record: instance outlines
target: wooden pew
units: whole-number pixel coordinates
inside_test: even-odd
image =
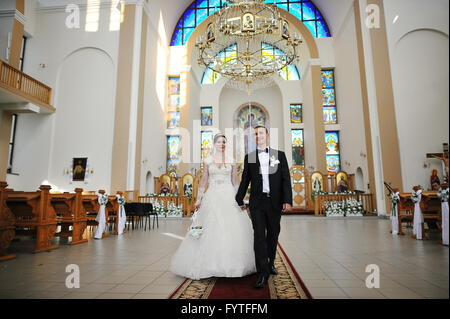
[[[38,192],[15,192],[13,191],[7,192],[6,204],[11,211],[15,216],[16,235],[34,235],[36,240],[36,245],[33,253],[55,249],[59,247],[58,245],[52,245],[51,242],[56,232],[57,226],[57,219],[55,211],[50,202],[51,197],[49,193],[51,187],[47,185],[41,185]]]
[[[15,235],[15,216],[7,206],[6,203],[7,191],[6,187],[8,186],[6,182],[0,182],[0,261],[4,261],[17,257],[13,254],[8,254],[7,251],[8,248]]]
[[[441,204],[440,200],[437,196],[437,191],[423,191],[421,200],[420,205],[421,210],[424,217],[424,224],[434,222],[439,226],[435,229],[424,229],[422,236],[425,241],[427,238],[424,233],[437,232],[441,232],[441,223],[442,217]],[[414,204],[411,198],[411,193],[399,193],[400,201],[398,205],[398,213],[399,235],[404,235],[402,221],[403,223],[408,222],[413,223],[414,215]]]
[[[86,212],[83,208],[82,203],[82,188],[76,188],[75,193],[51,194],[50,202],[57,215],[58,226],[61,226],[61,231],[55,234],[55,236],[64,237],[73,237],[70,243],[71,245],[87,242],[87,239],[83,239],[83,235],[87,225],[87,219]],[[70,230],[70,226],[72,226],[72,230]]]

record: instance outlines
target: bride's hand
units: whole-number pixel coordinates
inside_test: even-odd
[[[201,203],[196,203],[194,206],[194,211],[196,211],[200,209]]]

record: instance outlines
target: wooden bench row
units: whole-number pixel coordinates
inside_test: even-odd
[[[424,224],[435,225],[435,228],[428,227],[423,229],[423,239],[426,240],[425,233],[442,232],[442,214],[441,201],[437,195],[437,191],[423,191],[420,206],[424,219]],[[414,207],[415,205],[411,198],[411,193],[399,193],[400,201],[398,204],[398,215],[399,235],[403,235],[403,224],[413,223],[414,213]]]
[[[47,185],[41,185],[38,192],[25,192],[8,189],[6,182],[0,182],[0,261],[14,258],[15,255],[6,253],[8,248],[15,237],[25,235],[32,235],[35,239],[35,246],[34,253],[55,249],[59,247],[52,244],[52,240],[55,236],[72,238],[70,244],[74,245],[87,242],[83,237],[86,228],[90,225],[94,226],[98,224],[96,220],[100,205],[96,194],[84,195],[82,188],[77,188],[74,193],[50,194],[51,187]],[[115,223],[115,230],[113,234],[118,235],[118,222],[119,204],[116,195],[110,195],[105,211],[105,218],[108,223]],[[109,236],[104,230],[103,237]],[[98,192],[104,194],[103,189]],[[56,231],[60,225],[60,232]]]

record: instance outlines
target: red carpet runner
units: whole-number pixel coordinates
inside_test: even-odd
[[[254,289],[253,286],[256,280],[256,274],[240,278],[209,278],[201,280],[196,280],[186,279],[175,291],[168,299],[312,299],[311,295],[298,274],[280,244],[278,244],[277,254],[275,264],[279,274],[275,276],[270,276],[268,284],[264,289]]]

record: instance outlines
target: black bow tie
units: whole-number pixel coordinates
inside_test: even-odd
[[[263,152],[268,153],[269,153],[269,148],[266,148],[262,150],[260,149],[258,149],[258,154],[261,153],[265,153]]]

